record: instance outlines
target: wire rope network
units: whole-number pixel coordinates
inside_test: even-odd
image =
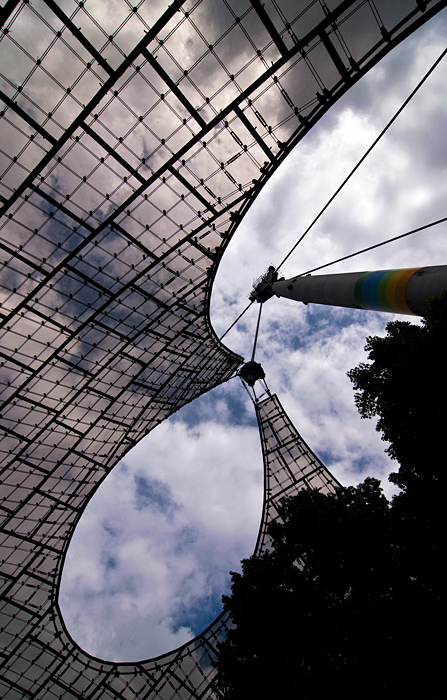
[[[190,642],[155,658],[123,663],[107,661],[85,653],[67,631],[58,603],[62,569],[71,537],[93,493],[128,450],[178,409],[233,376],[243,359],[219,343],[209,320],[210,296],[218,265],[238,225],[270,177],[322,116],[365,74],[400,43],[447,6],[446,0],[374,0],[336,0],[332,3],[276,0],[272,3],[205,0],[195,4],[116,1],[105,18],[104,3],[9,0],[0,7],[1,106],[0,243],[3,258],[0,319],[3,386],[2,423],[2,599],[0,696],[6,699],[185,700],[211,697],[219,641],[226,635],[228,619],[222,615]],[[275,516],[274,497],[303,484],[332,489],[333,481],[309,450],[301,465],[287,452],[286,464],[300,469],[290,478],[282,467],[287,441],[300,439],[274,398],[261,405],[259,415],[268,481],[259,544],[262,548],[267,522]]]

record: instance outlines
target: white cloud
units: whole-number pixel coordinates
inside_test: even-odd
[[[175,422],[164,422],[141,442],[111,474],[91,501],[76,531],[68,553],[61,588],[61,605],[68,628],[82,647],[94,655],[123,660],[151,657],[176,647],[193,637],[212,621],[218,612],[222,593],[229,588],[229,569],[237,569],[241,558],[251,555],[255,544],[262,510],[262,460],[256,432],[249,427],[225,425],[211,420],[189,427],[179,419]]]

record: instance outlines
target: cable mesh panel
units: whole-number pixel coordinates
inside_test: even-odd
[[[294,495],[303,489],[316,490],[326,494],[333,493],[340,484],[308,446],[289,419],[276,395],[272,395],[255,404],[259,428],[264,464],[264,501],[262,521],[255,552],[259,553],[269,546],[269,538],[266,531],[268,523],[278,519],[278,507],[282,498]]]
[[[218,263],[238,224],[276,168],[333,103],[390,49],[444,6],[445,2],[343,0],[339,3],[230,0],[191,2],[115,2],[111,13],[105,0],[7,0],[0,9],[0,243],[2,272],[0,306],[2,408],[1,525],[1,695],[6,698],[204,698],[209,690],[217,640],[225,632],[222,619],[190,644],[155,661],[133,664],[109,664],[90,657],[77,648],[64,629],[57,603],[61,567],[70,537],[91,495],[108,472],[139,439],[184,404],[231,377],[242,360],[217,340],[209,320],[210,294]],[[286,484],[272,474],[272,488],[278,496]]]

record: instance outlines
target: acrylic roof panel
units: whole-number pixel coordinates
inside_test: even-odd
[[[3,672],[0,688],[4,698],[185,698],[206,696],[212,680],[211,660],[226,624],[222,618],[191,644],[156,661],[116,665],[92,659],[76,647],[65,631],[57,605],[60,574],[69,539],[94,489],[131,446],[182,405],[230,377],[242,360],[218,341],[209,322],[209,299],[217,265],[237,225],[270,176],[297,143],[344,92],[397,43],[444,6],[445,2],[335,0],[328,2],[218,0],[128,3],[124,1],[7,0],[0,10],[0,237],[2,276],[0,291],[2,419],[2,570],[1,629]],[[286,427],[274,457],[283,467],[272,470],[272,489],[280,490],[290,483],[290,466],[301,463],[299,440]],[[326,479],[318,469],[314,476],[323,488]]]

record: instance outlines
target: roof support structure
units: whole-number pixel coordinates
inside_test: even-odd
[[[62,567],[72,533],[95,489],[130,448],[175,410],[233,376],[243,360],[219,342],[209,320],[210,295],[218,264],[240,221],[282,161],[342,94],[395,46],[447,4],[444,0],[415,4],[414,0],[386,3],[345,0],[328,8],[322,3],[252,2],[237,14],[233,3],[205,0],[189,10],[176,0],[154,20],[154,3],[116,3],[120,13],[106,30],[96,18],[96,2],[66,3],[8,0],[0,10],[1,105],[0,246],[3,255],[0,308],[2,405],[1,522],[2,597],[0,601],[2,652],[1,697],[51,700],[89,697],[95,700],[140,697],[162,700],[210,697],[214,670],[210,667],[227,622],[222,616],[192,642],[157,659],[117,665],[88,656],[70,639],[57,604]],[[283,467],[294,489],[312,478],[327,489],[332,481],[308,450],[294,452],[293,444],[302,444],[285,419],[275,399],[258,406],[266,464],[275,485],[265,484],[268,503]],[[273,500],[263,518],[261,531],[274,508]],[[377,5],[384,15],[377,24]]]

